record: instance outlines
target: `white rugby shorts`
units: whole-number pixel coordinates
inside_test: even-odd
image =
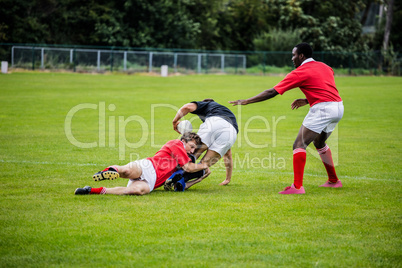
[[[314,132],[319,133],[323,131],[327,133],[331,133],[335,128],[337,124],[343,116],[344,110],[343,102],[324,102],[322,103],[318,103],[311,107],[303,122],[303,126]]]
[[[236,129],[227,121],[220,117],[214,116],[212,117],[208,117],[202,125],[201,123],[198,133],[197,133],[200,137],[202,142],[208,146],[208,149],[219,153],[222,158],[226,153],[233,145],[236,141],[237,135]]]
[[[141,168],[142,172],[140,178],[136,179],[129,179],[127,186],[128,188],[134,181],[138,181],[138,180],[146,182],[149,186],[150,188],[150,192],[153,190],[156,182],[156,172],[153,165],[151,161],[147,159],[140,159],[142,160],[137,160],[129,163],[130,167],[132,165],[137,165]]]

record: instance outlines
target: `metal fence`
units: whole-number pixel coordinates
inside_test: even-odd
[[[0,60],[10,62],[10,68],[18,68],[38,70],[64,70],[76,72],[125,72],[129,73],[142,72],[160,73],[162,65],[167,65],[170,73],[196,74],[205,73],[246,74],[262,75],[272,73],[287,73],[293,69],[290,52],[272,51],[205,51],[174,49],[153,49],[102,47],[95,47],[52,45],[13,44],[0,44]],[[384,74],[401,75],[402,56],[396,53],[382,53],[378,51],[366,53],[320,52],[314,52],[314,58],[331,66],[337,74],[354,75],[380,75]]]
[[[93,49],[71,48],[12,46],[11,51],[11,68],[47,69],[60,70],[71,70],[81,72],[99,72],[112,71],[135,72],[160,72],[161,65],[167,65],[174,73],[233,73],[246,71],[246,56],[237,54],[207,53],[173,52],[141,51]]]

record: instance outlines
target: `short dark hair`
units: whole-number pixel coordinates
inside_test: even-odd
[[[201,139],[198,134],[197,134],[194,132],[188,132],[184,133],[181,137],[180,140],[184,140],[184,141],[188,142],[192,140],[194,140],[197,146],[200,146],[202,144]]]
[[[308,58],[312,57],[313,51],[311,46],[307,43],[300,43],[295,46],[299,55],[302,54],[306,57],[304,58]]]
[[[204,99],[203,102],[214,102],[214,100],[210,98],[206,98],[208,99]]]

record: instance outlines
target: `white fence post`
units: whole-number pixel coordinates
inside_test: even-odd
[[[41,68],[44,69],[44,48],[41,48]]]
[[[152,72],[152,60],[153,54],[151,51],[149,54],[149,72]]]
[[[161,68],[161,76],[163,77],[167,77],[168,75],[168,65],[162,65]]]
[[[97,52],[97,70],[100,71],[100,62],[101,52],[99,49]]]
[[[245,73],[246,71],[246,56],[243,55],[243,67]]]
[[[124,64],[123,62],[124,66],[124,71],[128,70],[127,69],[127,51],[124,51]]]
[[[223,53],[221,56],[221,72],[224,73],[225,61],[225,57]]]
[[[2,61],[1,64],[1,72],[5,74],[8,72],[8,62],[6,61]]]
[[[198,73],[201,73],[201,54],[198,54],[198,60],[197,67]]]
[[[11,66],[13,69],[14,65],[14,45],[12,48],[11,62],[12,64]]]
[[[177,73],[177,55],[178,57],[177,53],[174,53],[174,72]]]

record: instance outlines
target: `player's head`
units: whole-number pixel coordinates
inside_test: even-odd
[[[304,60],[305,60],[312,57],[313,51],[311,46],[307,43],[300,43],[295,46],[292,51],[292,59],[293,63],[296,68],[300,66]]]
[[[312,57],[313,51],[311,46],[307,43],[300,43],[295,46],[299,55],[302,54],[304,55],[306,59]]]
[[[202,145],[201,139],[196,133],[192,132],[185,132],[180,139],[183,143],[185,147],[187,153],[192,154],[193,154],[196,148]]]

